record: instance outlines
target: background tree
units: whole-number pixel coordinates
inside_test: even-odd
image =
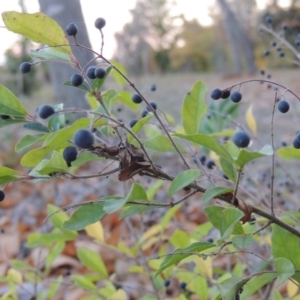
[[[73,22],[78,24],[79,32],[77,38],[79,43],[84,43],[84,45],[90,48],[91,46],[88,35],[81,8],[80,1],[78,0],[67,0],[63,1],[55,0],[51,1],[43,0],[39,0],[40,7],[40,11],[46,14],[56,20],[62,28],[66,28],[68,24]],[[66,107],[86,107],[86,104],[84,100],[84,93],[77,89],[68,88],[62,84],[65,81],[69,80],[75,70],[65,64],[61,64],[53,62],[49,65],[50,75],[56,101],[60,103],[63,102]],[[74,47],[73,51],[80,64],[83,65],[90,61],[93,57],[90,52]]]

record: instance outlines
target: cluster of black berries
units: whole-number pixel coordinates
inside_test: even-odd
[[[211,97],[213,100],[226,99],[230,97],[231,101],[232,101],[235,103],[236,103],[240,102],[242,98],[242,94],[238,91],[234,91],[232,94],[230,90],[222,90],[218,88],[215,88],[211,93]]]

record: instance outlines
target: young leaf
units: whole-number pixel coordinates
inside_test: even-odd
[[[36,131],[41,132],[49,133],[50,132],[48,128],[41,124],[42,123],[32,122],[34,123],[29,123],[24,125],[23,127],[27,129]]]
[[[168,193],[168,197],[171,198],[175,193],[191,183],[200,175],[200,171],[195,169],[190,169],[179,174],[175,177],[170,186]]]
[[[34,135],[26,135],[21,138],[17,143],[15,146],[15,151],[18,152],[44,139],[47,136],[44,134],[38,134]]]
[[[234,161],[226,149],[216,141],[213,137],[203,134],[183,135],[185,134],[174,134],[174,136],[176,136],[203,146],[209,149],[219,155],[222,156],[232,162]]]
[[[253,238],[252,234],[248,234],[246,235],[239,235],[232,238],[232,240],[233,246],[239,249],[245,249],[249,247],[253,240]]]
[[[55,299],[55,296],[63,280],[63,276],[59,276],[53,283],[51,283],[48,289],[48,291],[46,299]]]
[[[55,60],[64,61],[69,63],[72,62],[70,55],[69,55],[58,50],[55,49],[57,48],[45,47],[47,48],[43,48],[35,50],[30,50],[30,55],[33,59],[46,60]]]
[[[54,227],[62,229],[61,228],[63,227],[63,223],[70,218],[68,216],[63,210],[58,211],[59,209],[60,208],[56,206],[48,203],[47,210],[48,215],[52,214],[53,215],[49,218]]]
[[[52,157],[44,164],[40,168],[36,167],[35,169],[39,174],[44,175],[48,175],[52,173],[59,172],[59,173],[64,172],[68,169],[66,162],[63,157],[62,154],[57,151],[53,151]]]
[[[233,190],[232,188],[224,187],[216,187],[208,189],[207,189],[202,196],[202,201],[205,203],[214,198],[218,196],[219,195],[226,194],[224,193],[232,192]]]
[[[174,152],[175,150],[174,146],[172,144],[168,138],[168,137],[161,135],[157,135],[152,138],[145,140],[143,140],[143,145],[144,143],[145,148],[156,152]],[[177,146],[182,153],[184,150],[184,149],[180,144],[176,143]]]
[[[81,263],[91,270],[96,272],[100,274],[102,278],[102,279],[107,278],[108,275],[107,270],[99,254],[93,251],[88,248],[79,248],[77,251],[77,255]]]
[[[77,286],[85,290],[97,292],[97,288],[93,283],[87,276],[77,275],[72,275],[71,277],[75,284]]]
[[[185,248],[179,249],[173,252],[173,254],[166,257],[161,264],[155,275],[155,277],[158,275],[167,268],[173,265],[187,257],[192,255],[191,253],[195,252],[194,253],[198,252],[198,253],[215,246],[211,243],[205,242],[197,242],[192,244]]]
[[[206,84],[202,81],[197,81],[194,85],[191,90],[187,94],[183,102],[182,113],[182,123],[186,134],[194,134],[198,133],[201,121],[205,115],[207,111],[207,107],[205,102]]]
[[[221,156],[220,156],[219,160],[221,168],[224,173],[229,179],[235,183],[236,183],[238,177],[238,173],[235,166],[232,162],[229,161],[225,158]]]
[[[141,119],[131,128],[132,132],[136,134],[141,131],[141,130],[144,126],[146,124],[152,119],[153,115],[152,113],[149,113],[147,116]],[[132,135],[129,133],[128,132],[127,139],[130,144],[134,139],[133,135]]]
[[[300,270],[300,253],[299,244],[300,240],[298,237],[277,225],[273,225],[272,235],[271,240],[272,254],[274,258],[285,258],[290,261],[293,265],[295,270]],[[297,282],[300,282],[300,274],[296,273],[293,277]]]
[[[226,279],[218,284],[221,294],[222,300],[229,300],[236,299],[235,297],[239,292],[239,291],[247,281],[246,279],[242,279],[238,277],[233,277]]]
[[[2,17],[5,24],[8,30],[12,31],[26,37],[34,42],[51,46],[65,45],[60,47],[55,47],[56,51],[62,52],[70,56],[73,55],[68,41],[62,28],[54,20],[42,13],[37,13],[31,14],[25,13],[21,13],[14,11],[8,11],[2,13]]]
[[[126,79],[122,76],[121,76],[119,72],[117,72],[114,68],[111,73],[114,79],[121,87],[125,87],[126,83],[127,83]],[[118,62],[114,60],[111,61],[111,62],[118,70],[122,72],[122,74],[127,75],[127,74],[126,70],[124,66]]]
[[[82,90],[86,92],[90,92],[90,88],[84,83],[82,83],[82,84],[76,87],[77,88]],[[65,81],[62,83],[66,86],[74,87],[71,82],[72,81]]]
[[[277,155],[284,159],[289,160],[299,160],[300,158],[300,153],[299,149],[295,149],[295,148],[291,146],[292,147],[287,147],[281,148],[276,151]]]
[[[5,167],[1,167],[0,165],[0,184],[2,184],[10,182],[22,180],[25,176],[21,175],[19,172],[12,169]]]
[[[293,276],[295,274],[295,270],[293,264],[287,259],[282,257],[280,258],[276,258],[274,262],[274,265],[277,272],[279,276],[278,279],[277,287],[283,283],[289,278]]]
[[[96,222],[102,218],[106,213],[103,208],[104,203],[92,203],[90,204],[84,205],[78,208],[73,214],[70,218],[70,219],[65,221],[63,224],[63,228],[69,230],[73,230],[78,231],[83,229],[87,226]]]
[[[253,114],[253,108],[252,103],[247,110],[246,113],[245,117],[246,121],[246,122],[248,126],[255,135],[257,131],[257,129],[256,121]]]
[[[243,212],[237,209],[233,208],[226,208],[215,206],[207,206],[204,210],[212,224],[220,231],[221,237],[223,239],[225,239],[229,237],[233,230],[235,224],[239,222],[239,220],[244,216]]]
[[[273,280],[278,276],[277,273],[268,273],[264,274],[255,276],[248,281],[244,286],[242,294],[240,296],[240,300],[246,300],[257,291],[262,287]]]
[[[46,273],[49,273],[51,266],[53,262],[63,250],[65,247],[65,242],[61,241],[58,241],[52,248],[47,256],[45,265],[45,269]]]
[[[0,109],[1,115],[6,115],[16,117],[24,117],[29,114],[28,113],[23,105],[13,93],[8,89],[2,85],[0,85]],[[2,120],[5,121],[7,120]]]

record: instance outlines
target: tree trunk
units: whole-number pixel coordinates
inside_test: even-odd
[[[68,24],[74,22],[78,27],[78,31],[77,38],[78,42],[91,49],[91,45],[89,41],[86,27],[83,18],[81,7],[79,0],[63,0],[65,1],[57,0],[39,0],[40,7],[40,11],[53,18],[64,30]],[[84,92],[76,88],[62,85],[64,81],[68,81],[73,74],[79,72],[64,63],[52,62],[49,65],[51,81],[53,86],[55,98],[57,103],[64,103],[64,107],[74,107],[87,108],[87,104],[84,98]],[[77,47],[73,47],[73,53],[81,65],[82,67],[94,57],[90,52]],[[69,36],[70,44],[74,44],[74,39]]]
[[[231,49],[233,58],[234,65],[233,69],[235,73],[240,73],[242,70],[243,53],[244,54],[247,66],[247,72],[253,73],[256,71],[254,54],[253,51],[253,47],[250,41],[241,25],[237,20],[234,14],[231,10],[226,0],[217,0],[225,16],[224,22],[227,35]]]

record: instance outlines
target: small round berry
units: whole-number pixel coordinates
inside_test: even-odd
[[[187,285],[185,282],[181,282],[179,285],[179,288],[183,290],[185,290]]]
[[[149,104],[155,111],[157,108],[157,104],[154,102],[149,102]],[[150,111],[150,109],[148,106],[147,109],[148,110]]]
[[[268,74],[267,77],[269,80],[271,78],[271,74]]]
[[[300,39],[297,38],[294,43],[295,43],[296,46],[300,46]]]
[[[43,119],[46,119],[55,113],[55,111],[53,107],[49,105],[42,105],[44,106],[40,106],[38,110],[38,116]]]
[[[168,279],[164,281],[164,286],[167,287],[169,286],[171,282],[170,281],[169,279]]]
[[[65,148],[63,152],[63,158],[64,158],[66,162],[71,162],[76,160],[78,152],[76,147],[72,146],[68,146],[70,147]]]
[[[232,93],[230,98],[232,102],[233,101],[235,103],[236,103],[240,102],[242,98],[242,94],[238,91],[236,91]]]
[[[269,50],[265,50],[263,54],[265,56],[269,56],[270,55],[270,51]]]
[[[65,276],[70,276],[71,275],[71,271],[70,270],[66,270],[65,272]]]
[[[103,68],[96,68],[94,72],[95,77],[101,79],[103,79],[104,78],[106,74],[106,70]]]
[[[277,105],[278,109],[281,113],[285,113],[289,111],[290,106],[288,102],[285,100],[280,100]]]
[[[214,89],[211,93],[211,98],[215,100],[217,100],[221,98],[223,93],[221,89],[218,88]]]
[[[254,225],[255,224],[256,218],[253,216],[252,215],[249,221],[249,224]]]
[[[66,30],[67,34],[70,36],[76,36],[76,35],[78,31],[78,27],[73,23],[71,23],[67,25]]]
[[[276,47],[277,43],[274,39],[273,41],[270,42],[270,44],[272,47]]]
[[[131,128],[135,126],[135,124],[139,121],[136,119],[134,119],[130,121],[129,125]]]
[[[300,149],[300,137],[298,137],[298,134],[297,136],[293,141],[293,147],[296,149]]]
[[[224,90],[223,89],[222,94],[221,98],[223,99],[225,99],[229,98],[229,97],[231,93],[231,91],[229,90]]]
[[[283,23],[281,27],[282,27],[282,30],[286,31],[288,28],[287,24]]]
[[[152,84],[150,88],[151,91],[156,91],[156,84]]]
[[[284,141],[282,141],[281,144],[282,147],[286,147],[287,145],[288,144]]]
[[[21,64],[19,68],[20,71],[25,74],[25,73],[29,73],[31,70],[32,64],[28,62],[25,62],[21,63]]]
[[[106,23],[105,19],[100,17],[101,18],[98,18],[96,19],[94,24],[97,29],[101,30],[106,24]]]
[[[72,85],[76,87],[81,85],[82,84],[84,80],[82,75],[77,73],[73,74],[70,80]]]
[[[96,67],[92,66],[91,66],[87,69],[86,73],[87,77],[91,79],[95,79],[96,78],[95,73],[95,71]]]
[[[5,195],[4,191],[0,190],[0,202],[4,200],[5,199]]]
[[[279,52],[282,51],[282,48],[278,47],[276,50]]]
[[[213,169],[215,165],[215,162],[212,160],[207,160],[206,163],[206,167],[209,169]]]
[[[265,22],[271,24],[272,22],[272,17],[269,15],[268,14],[265,18]]]
[[[207,241],[207,242],[212,243],[213,243],[213,239],[212,238],[208,238]]]
[[[265,70],[260,70],[260,74],[263,75],[265,75]]]
[[[146,117],[149,112],[148,110],[144,110],[144,112],[143,110],[141,114],[142,118]]]
[[[137,104],[141,103],[142,101],[142,97],[138,94],[133,94],[132,97],[132,101]]]
[[[73,138],[74,142],[74,144],[80,148],[86,149],[90,149],[93,146],[94,142],[94,137],[92,133],[89,130],[85,129],[80,129],[75,133]]]
[[[286,54],[282,51],[280,51],[279,54],[280,57],[284,57],[285,55]]]
[[[4,120],[5,120],[12,118],[8,115],[0,115],[0,118]]]
[[[250,138],[248,134],[244,131],[237,131],[232,138],[233,143],[238,147],[241,148],[247,148],[250,143]]]
[[[206,161],[206,156],[205,155],[201,155],[200,157],[199,155],[199,159],[202,165],[204,165]]]

